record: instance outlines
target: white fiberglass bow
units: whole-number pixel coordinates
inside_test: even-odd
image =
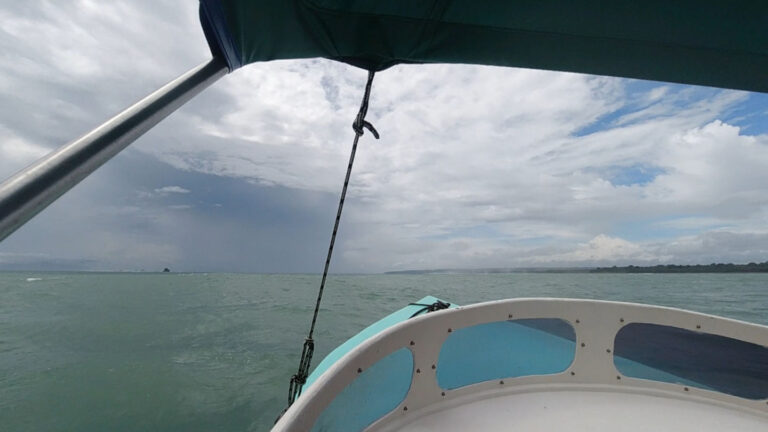
[[[485,303],[426,314],[397,324],[360,344],[321,375],[283,416],[272,431],[503,431],[708,431],[768,431],[768,327],[676,309],[614,302],[552,299],[519,299]]]

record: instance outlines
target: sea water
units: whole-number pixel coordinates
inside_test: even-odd
[[[0,273],[0,431],[268,431],[287,401],[289,377],[296,372],[302,343],[309,325],[320,277],[311,275],[90,273]],[[514,273],[508,274],[358,275],[330,276],[315,335],[317,347],[314,365],[329,351],[367,325],[407,303],[429,294],[459,304],[516,297],[563,297],[631,301],[684,308],[768,325],[768,274],[664,274]]]

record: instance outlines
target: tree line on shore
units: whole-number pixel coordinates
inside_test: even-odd
[[[768,272],[768,261],[760,263],[751,262],[747,264],[719,263],[714,263],[706,265],[675,265],[635,266],[633,265],[625,266],[602,267],[589,270],[594,273],[726,273],[749,272]]]

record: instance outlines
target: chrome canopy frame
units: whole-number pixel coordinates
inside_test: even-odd
[[[215,58],[188,71],[80,138],[56,149],[0,184],[0,242],[97,169],[162,120],[209,86],[228,73],[227,65],[221,59]]]

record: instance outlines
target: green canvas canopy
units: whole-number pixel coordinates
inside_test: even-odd
[[[378,71],[400,63],[465,63],[543,69],[655,80],[768,92],[768,0],[358,0],[201,0],[201,20],[214,55],[223,57],[231,70],[254,62],[284,59],[323,57]]]

